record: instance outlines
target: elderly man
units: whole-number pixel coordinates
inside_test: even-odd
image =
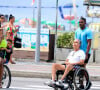
[[[64,73],[62,77],[61,76],[61,80],[58,81],[59,84],[63,84],[63,81],[66,76],[69,72],[70,71],[75,67],[78,65],[83,65],[84,63],[85,58],[85,54],[84,51],[80,50],[80,40],[76,39],[75,41],[74,39],[73,45],[73,49],[74,49],[68,56],[65,62],[65,65],[58,64],[56,63],[52,65],[52,80],[48,82],[44,83],[47,85],[52,85],[56,84],[55,79],[56,71],[59,70],[64,70]]]

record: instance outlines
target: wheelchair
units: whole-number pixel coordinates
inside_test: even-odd
[[[54,90],[88,90],[90,87],[90,81],[88,71],[83,67],[85,66],[82,66],[78,65],[69,72],[64,80],[64,84],[68,85],[67,86],[67,87],[62,86],[58,87],[60,86],[56,86],[55,85]],[[64,71],[60,70],[59,69],[56,73],[56,80],[58,81],[59,80],[59,76],[64,74]],[[84,89],[79,86],[83,85],[84,87]]]

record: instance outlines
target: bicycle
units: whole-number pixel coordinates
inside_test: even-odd
[[[5,64],[3,64],[3,68],[4,66],[3,71],[2,84],[2,88],[9,88],[11,84],[11,73],[9,67]]]

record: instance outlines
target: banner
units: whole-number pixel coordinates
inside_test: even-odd
[[[92,47],[94,49],[100,49],[100,42],[99,44],[100,40],[100,32],[94,32],[93,34]]]
[[[87,16],[89,17],[93,17],[100,18],[100,8],[94,8],[96,9],[91,9],[87,10]]]
[[[30,50],[31,49],[35,50],[36,46],[36,33],[37,33],[36,29],[30,28],[20,28],[19,30],[19,34],[22,40],[22,48],[26,49],[25,48],[27,49],[25,50]],[[48,51],[49,51],[49,30],[47,29],[43,29],[41,30],[40,39],[40,51],[45,51],[43,52]]]

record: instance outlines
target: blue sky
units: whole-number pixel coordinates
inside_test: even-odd
[[[31,8],[26,8],[28,9],[24,8],[1,8],[0,6],[0,13],[7,14],[13,14],[17,20],[18,19],[25,18],[25,17],[29,18],[33,18],[33,9]],[[6,5],[11,6],[31,6],[32,0],[0,0],[0,5],[4,6],[8,6]],[[48,21],[55,22],[56,16],[56,9],[52,8],[43,8],[41,11],[41,17],[42,15],[41,19]],[[79,5],[79,8],[77,8],[77,15],[78,17],[82,16],[86,17],[88,22],[91,22],[92,20],[91,18],[87,18],[86,15],[86,6],[83,6],[83,0],[76,0],[76,4]],[[41,0],[42,2],[42,6],[45,7],[55,7],[56,5],[56,0]],[[58,22],[63,24],[66,25],[66,30],[68,25],[67,23],[67,20],[63,20],[60,15],[58,11]],[[68,3],[72,3],[72,0],[59,0],[59,6],[62,6]],[[67,9],[63,9],[64,13],[64,14],[69,15],[70,8],[69,10],[69,8]],[[37,20],[37,10],[35,7],[34,14],[34,16]],[[37,0],[35,0],[35,2],[34,6],[37,6]],[[100,20],[95,19],[94,21],[96,22],[100,22]],[[72,10],[72,15],[73,13],[73,8]]]

